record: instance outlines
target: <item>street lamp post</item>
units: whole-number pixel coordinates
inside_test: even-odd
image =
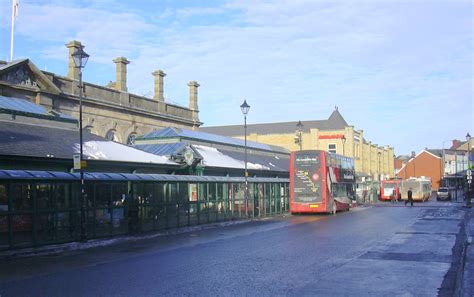
[[[302,148],[302,140],[303,124],[302,125],[301,121],[298,121],[297,125],[295,126],[297,126],[297,130],[298,134],[297,138],[300,150],[301,152]]]
[[[452,140],[446,140],[442,142],[442,165],[440,166],[441,168],[440,185],[440,187],[443,186],[443,178],[446,173],[446,168],[445,170],[446,164],[446,159],[445,148],[444,146],[446,142],[450,142]],[[444,186],[446,186],[445,184]]]
[[[346,139],[344,135],[343,135],[341,139],[342,143],[342,149],[343,153],[342,153],[344,157],[345,153],[345,145]]]
[[[416,177],[416,155],[415,151],[412,151],[411,155],[413,159],[413,165],[414,169],[413,171],[415,179]]]
[[[82,107],[83,91],[82,72],[82,68],[84,68],[88,60],[89,56],[83,49],[83,45],[82,47],[77,48],[72,55],[75,66],[79,71],[79,123],[80,145],[80,188],[81,210],[81,240],[86,240],[86,228],[85,223],[86,219],[85,212],[86,203],[85,198],[84,173],[83,166],[83,114]]]
[[[471,207],[471,192],[472,176],[470,164],[470,148],[471,136],[468,132],[466,135],[467,146],[468,158],[467,164],[468,166],[467,172],[466,170],[467,181],[467,185],[466,202],[466,207]]]
[[[245,199],[245,206],[246,216],[248,216],[248,181],[247,160],[247,129],[246,118],[250,108],[250,104],[249,106],[246,101],[245,99],[242,105],[239,105],[244,116],[244,125],[245,153],[245,191],[244,195]]]

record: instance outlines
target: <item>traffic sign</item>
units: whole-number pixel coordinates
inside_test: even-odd
[[[74,169],[76,170],[80,170],[81,168],[81,161],[80,156],[79,154],[75,154],[73,155],[73,159]]]

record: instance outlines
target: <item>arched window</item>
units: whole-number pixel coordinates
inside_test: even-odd
[[[117,138],[115,134],[116,131],[114,130],[109,130],[106,134],[105,138],[112,141],[117,141]]]
[[[89,126],[84,127],[83,130],[88,132],[92,134],[93,126],[87,125]]]
[[[127,141],[127,145],[133,145],[135,141],[135,139],[137,135],[134,133],[132,133],[128,136]]]

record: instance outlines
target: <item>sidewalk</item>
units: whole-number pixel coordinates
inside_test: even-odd
[[[112,238],[97,239],[93,239],[83,242],[72,242],[60,244],[49,245],[38,247],[34,247],[15,250],[10,250],[0,251],[0,260],[5,260],[15,258],[19,258],[35,256],[41,256],[59,254],[68,251],[72,251],[89,249],[97,247],[107,246],[125,242],[139,241],[143,240],[152,239],[158,237],[178,234],[227,226],[247,223],[256,220],[267,220],[272,218],[270,217],[265,217],[263,218],[248,219],[227,221],[180,228],[171,229],[159,232],[143,233],[132,235],[123,235]]]
[[[473,243],[474,235],[474,207],[470,209],[466,208],[467,216],[465,223],[466,240],[467,240],[464,258],[463,280],[461,292],[461,296],[467,296],[471,297],[474,296],[474,241]]]

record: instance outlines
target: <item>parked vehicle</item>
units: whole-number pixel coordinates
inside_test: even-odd
[[[449,188],[445,187],[440,187],[437,192],[437,200],[451,200],[451,194],[449,190]]]

